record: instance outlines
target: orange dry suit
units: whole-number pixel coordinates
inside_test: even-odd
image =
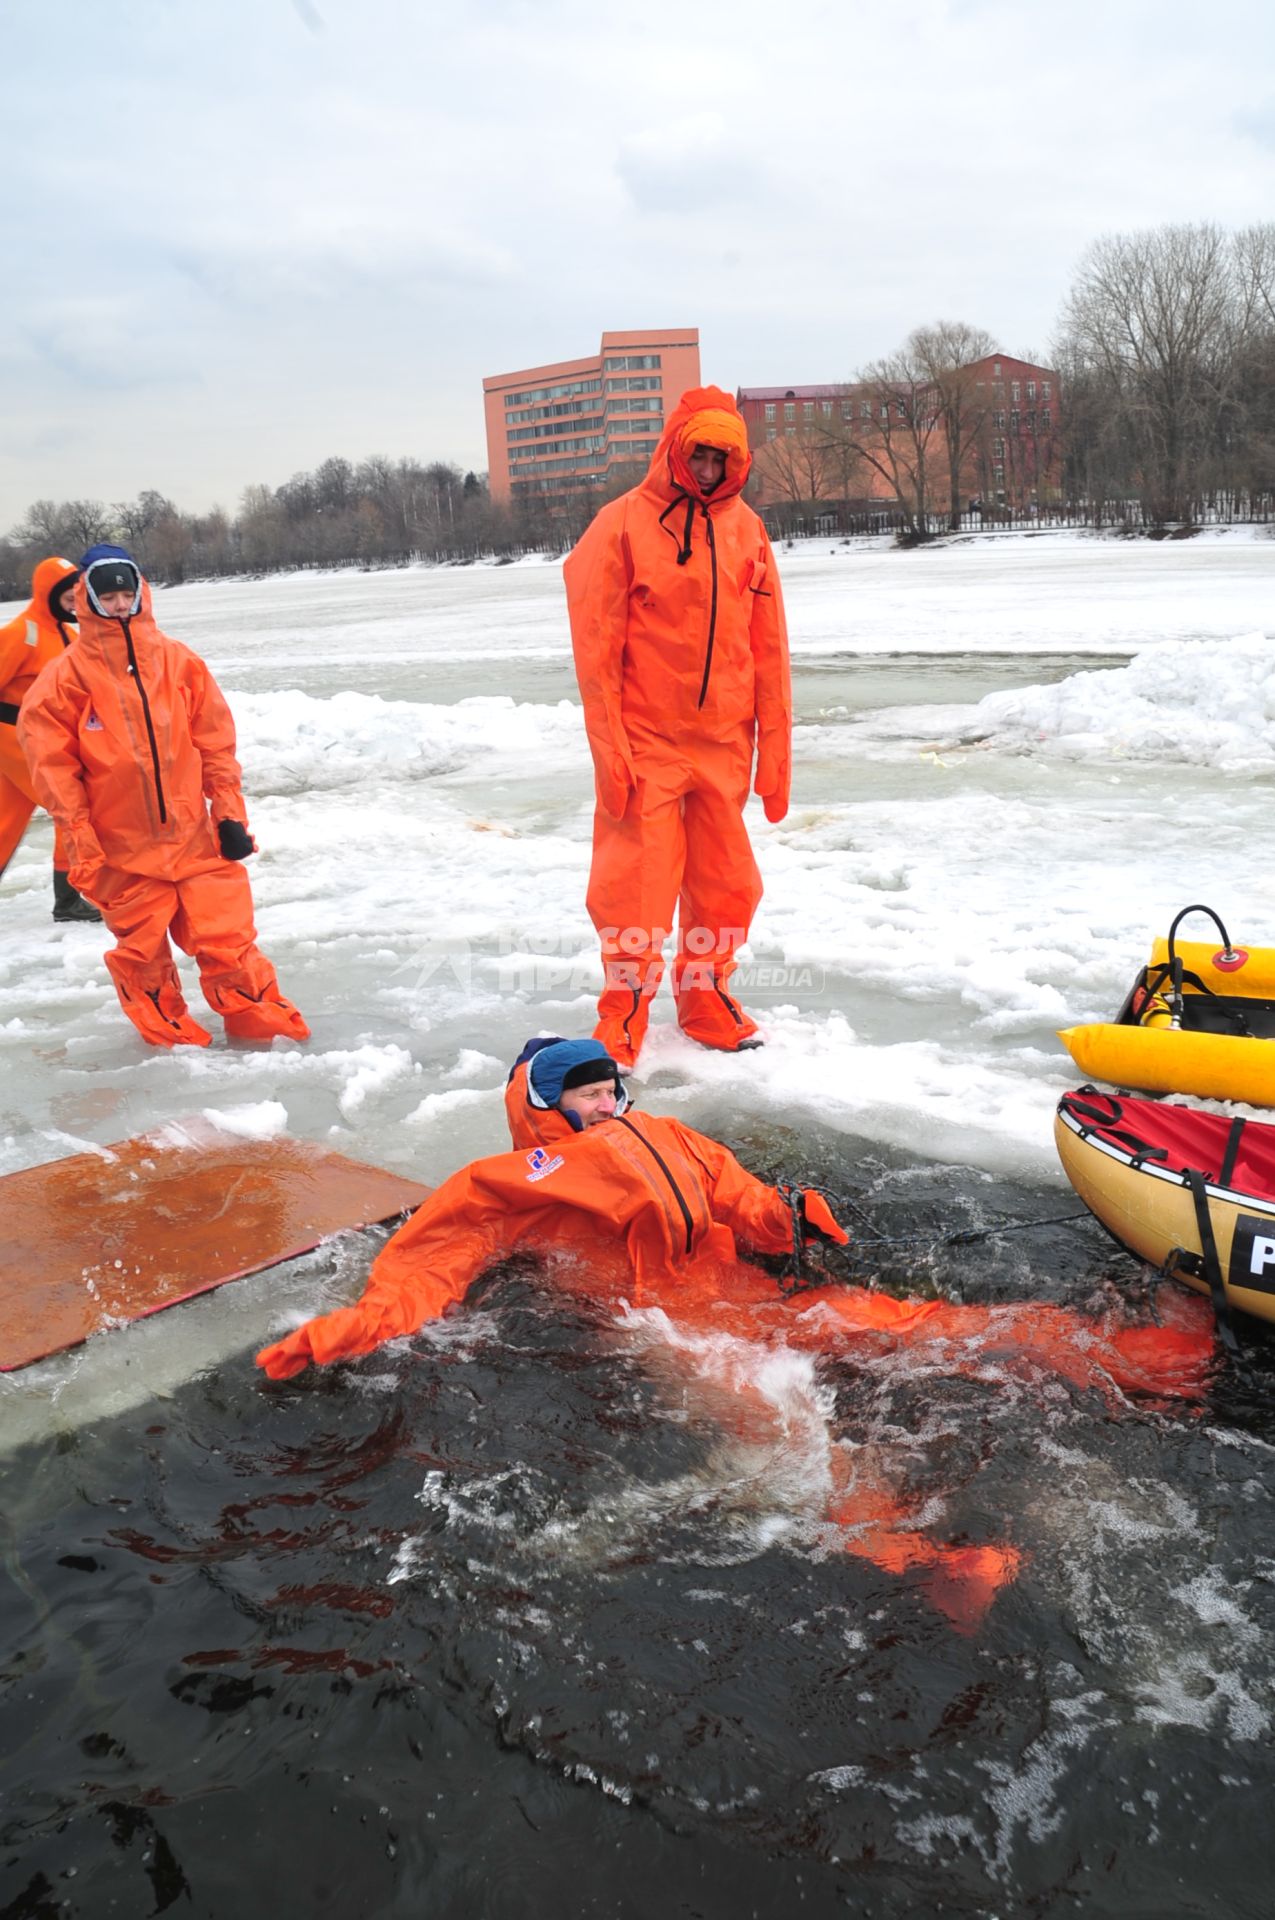
[[[33,574],[31,603],[0,631],[0,874],[20,843],[38,800],[17,734],[19,707],[43,668],[61,655],[74,638],[74,630],[54,613],[54,603],[64,584],[78,573],[74,563],[54,555],[39,562]],[[59,833],[55,839],[54,868],[65,873],[70,861],[70,851]]]
[[[47,667],[23,703],[18,730],[36,791],[72,848],[71,882],[99,907],[118,945],[105,956],[123,1008],[148,1043],[208,1045],[210,1035],[188,1015],[168,938],[197,959],[204,996],[236,1038],[307,1037],[308,1027],[280,992],[273,967],[256,946],[250,885],[241,865],[222,855],[212,821],[247,823],[232,719],[226,702],[204,662],[192,650],[162,634],[153,619],[149,584],[142,579],[136,613],[109,618],[93,609],[82,577],[74,595],[80,633],[66,652]]]
[[[596,803],[588,909],[601,938],[605,979],[596,1036],[622,1067],[634,1064],[663,967],[661,950],[678,907],[678,943],[672,976],[680,1025],[690,1037],[715,1048],[734,1050],[757,1031],[728,989],[738,947],[746,937],[763,889],[742,817],[756,758],[754,788],[772,822],[786,815],[790,785],[791,698],[787,635],[775,561],[761,519],[739,498],[751,467],[745,425],[730,395],[710,386],[685,393],[668,421],[643,483],[601,509],[566,561],[565,578],[576,669],[595,771]],[[697,443],[725,451],[725,478],[704,495],[686,458]]]
[[[1119,1401],[1120,1390],[1196,1399],[1203,1389],[1213,1345],[1207,1305],[1184,1302],[1174,1326],[1128,1325],[1112,1312],[1095,1321],[1055,1306],[984,1307],[899,1299],[860,1288],[832,1285],[785,1297],[771,1276],[740,1259],[735,1247],[780,1254],[792,1249],[792,1211],[782,1194],[749,1174],[727,1149],[677,1120],[628,1111],[579,1133],[559,1110],[539,1108],[528,1098],[527,1065],[519,1064],[506,1091],[506,1109],[515,1151],[479,1160],[449,1178],[383,1248],[358,1303],[311,1320],[257,1354],[257,1362],[273,1380],[364,1353],[440,1317],[484,1270],[519,1249],[553,1255],[554,1281],[618,1309],[659,1308],[679,1333],[700,1333],[836,1353],[863,1349],[889,1352],[922,1342],[926,1368],[943,1356],[952,1370],[978,1377],[992,1356],[1018,1355]],[[1013,1547],[946,1547],[917,1531],[884,1482],[864,1477],[853,1455],[834,1448],[832,1521],[847,1529],[846,1548],[893,1572],[918,1568],[932,1600],[961,1625],[972,1625],[1020,1563]],[[812,1232],[843,1243],[847,1238],[817,1192],[803,1196]]]

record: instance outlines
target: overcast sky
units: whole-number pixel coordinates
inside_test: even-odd
[[[704,378],[728,386],[846,379],[921,322],[954,317],[988,328],[1006,351],[1046,353],[1076,261],[1095,236],[1170,222],[1248,223],[1275,218],[1275,6],[1265,0],[793,0],[646,0],[627,6],[561,0],[6,0],[0,19],[5,290],[0,309],[0,530],[40,497],[121,500],[154,486],[190,510],[235,506],[246,483],[278,484],[329,455],[410,454],[483,469],[482,376],[595,351],[602,328],[699,325]]]

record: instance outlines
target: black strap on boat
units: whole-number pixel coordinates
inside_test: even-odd
[[[1233,1354],[1238,1347],[1225,1287],[1211,1215],[1204,1176],[1198,1169],[1183,1169],[1183,1178],[1191,1193],[1194,1205],[1197,1229],[1200,1238],[1203,1272],[1208,1284],[1214,1310],[1218,1334],[1224,1346]]]
[[[1217,1184],[1224,1186],[1228,1185],[1233,1177],[1241,1139],[1246,1125],[1245,1119],[1239,1117],[1232,1119]]]
[[[19,708],[16,703],[6,702],[0,702],[0,723],[16,726],[19,716]]]

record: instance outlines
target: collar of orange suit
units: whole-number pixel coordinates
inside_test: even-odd
[[[712,508],[738,496],[746,483],[751,464],[746,425],[731,394],[713,386],[688,390],[683,394],[667,423],[651,463],[646,482],[666,502],[685,495]],[[726,455],[726,474],[711,494],[704,495],[688,464],[688,455],[698,443],[720,449]]]

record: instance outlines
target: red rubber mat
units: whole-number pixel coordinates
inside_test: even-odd
[[[163,1132],[0,1177],[0,1371],[9,1371],[78,1344],[105,1327],[135,1320],[310,1250],[331,1233],[386,1220],[418,1207],[431,1189],[405,1178],[286,1136],[263,1140],[237,1139],[201,1120],[164,1128]]]

